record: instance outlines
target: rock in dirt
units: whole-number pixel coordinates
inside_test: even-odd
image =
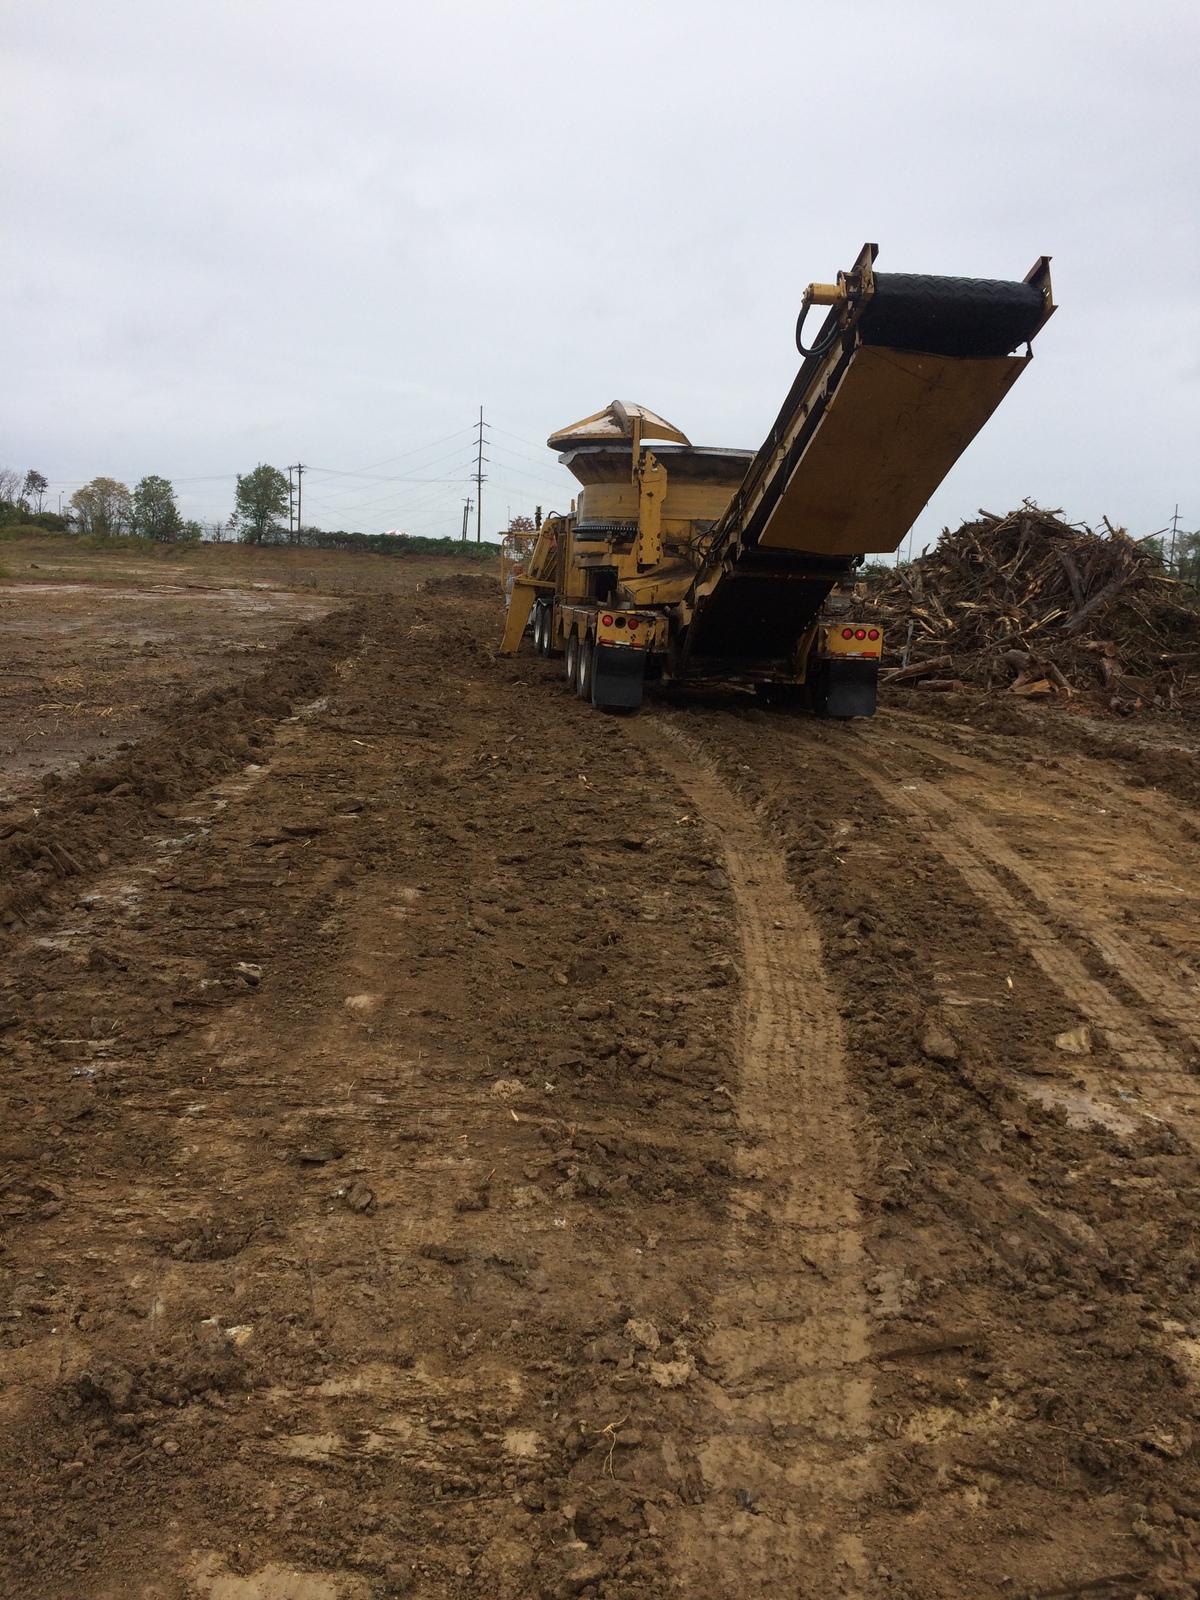
[[[931,1060],[950,1062],[958,1058],[959,1051],[957,1042],[942,1019],[934,1013],[928,1013],[923,1020],[918,1042],[922,1053]]]
[[[374,1191],[361,1181],[357,1180],[345,1188],[338,1191],[338,1195],[350,1209],[360,1214],[373,1211],[376,1207],[376,1197]]]
[[[323,1165],[339,1160],[345,1153],[343,1148],[331,1141],[303,1146],[297,1152],[297,1158],[302,1164]]]
[[[1087,1025],[1080,1025],[1075,1028],[1059,1033],[1055,1038],[1055,1045],[1060,1050],[1072,1055],[1086,1055],[1092,1052],[1092,1035]]]
[[[663,1363],[651,1361],[650,1366],[650,1374],[654,1383],[663,1389],[674,1389],[684,1387],[694,1375],[695,1368],[690,1358],[685,1358]]]
[[[461,1213],[481,1212],[489,1209],[490,1202],[489,1191],[485,1186],[477,1190],[469,1192],[458,1197],[455,1202],[455,1211]]]
[[[343,1004],[350,1010],[361,1013],[369,1013],[377,1008],[379,1001],[379,996],[371,993],[361,993],[346,997]]]
[[[555,1600],[563,1600],[578,1595],[585,1589],[600,1582],[609,1573],[609,1562],[600,1556],[588,1554],[571,1566],[553,1590]]]
[[[648,1319],[629,1319],[625,1325],[625,1334],[635,1345],[654,1353],[660,1348],[661,1340],[659,1332],[654,1322]]]
[[[420,1246],[419,1253],[422,1257],[450,1265],[460,1265],[468,1259],[469,1252],[465,1246],[446,1243],[428,1243]]]
[[[86,1369],[76,1381],[76,1391],[84,1401],[98,1399],[102,1401],[115,1413],[128,1413],[134,1389],[134,1379],[131,1373],[121,1366],[106,1364]]]

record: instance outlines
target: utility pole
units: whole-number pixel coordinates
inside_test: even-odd
[[[294,500],[293,467],[289,465],[288,470],[288,494],[289,524],[289,542],[293,542],[294,530]]]
[[[470,511],[474,503],[473,498],[469,497],[464,500],[464,509],[461,535],[461,539],[464,543],[468,537],[468,532]]]
[[[298,463],[293,466],[289,466],[289,485],[291,472],[296,471],[296,513],[294,538],[289,529],[289,537],[292,542],[298,542],[302,531],[302,476],[307,467],[303,463]],[[289,507],[289,522],[290,518],[290,505]]]
[[[1178,504],[1176,504],[1172,520],[1170,553],[1168,565],[1168,569],[1173,576],[1176,571],[1179,510]]]
[[[475,478],[476,486],[476,509],[477,543],[481,541],[482,507],[482,484],[485,479],[481,469],[486,459],[483,454],[484,436],[484,411],[481,405],[478,424],[477,463]]]

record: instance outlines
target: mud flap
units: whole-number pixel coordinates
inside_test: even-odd
[[[599,707],[637,708],[642,704],[646,654],[644,650],[627,646],[616,646],[600,643],[595,646],[593,666],[592,703]]]
[[[818,715],[837,718],[869,717],[875,715],[878,672],[878,662],[846,659],[825,660],[820,664],[818,685],[814,699],[814,709]]]

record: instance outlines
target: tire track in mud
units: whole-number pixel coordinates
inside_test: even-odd
[[[709,1358],[724,1372],[720,1427],[696,1453],[713,1496],[683,1513],[676,1537],[676,1582],[689,1593],[808,1595],[856,1592],[868,1572],[855,1509],[872,1484],[869,1445],[871,1398],[863,1245],[856,1191],[862,1182],[841,1021],[823,970],[818,931],[790,888],[783,852],[764,837],[754,817],[724,783],[702,747],[662,717],[642,721],[634,736],[668,771],[719,836],[736,907],[744,957],[738,1171],[746,1187],[735,1192],[724,1250],[727,1277],[710,1304]],[[765,1225],[773,1231],[764,1260],[750,1241]]]
[[[14,1531],[0,1581],[50,1600],[75,1593],[84,1562],[93,1580],[245,1597],[301,1582],[322,1594],[565,1600],[579,1593],[661,1596],[674,1581],[668,1553],[706,1495],[697,1459],[725,1393],[704,1358],[732,1165],[729,890],[698,830],[682,829],[658,769],[632,775],[621,727],[491,664],[494,610],[465,593],[461,606],[398,603],[366,617],[328,695],[275,730],[270,762],[162,807],[178,839],[148,839],[71,925],[21,947],[14,969],[0,1158],[12,1166],[0,1287],[0,1361],[14,1409],[4,1448]]]
[[[1194,997],[1130,948],[1126,939],[1107,919],[1088,912],[1043,869],[1030,864],[998,835],[997,831],[976,819],[961,803],[915,774],[900,775],[893,770],[892,774],[928,813],[941,815],[943,824],[979,855],[1014,878],[1038,902],[1055,917],[1071,925],[1077,933],[1091,943],[1105,963],[1127,981],[1147,1005],[1170,1022],[1192,1045],[1200,1046],[1200,1011]],[[919,739],[911,745],[936,759],[946,759]]]
[[[1147,1109],[1175,1125],[1182,1113],[1191,1122],[1197,1097],[1196,1082],[1141,1017],[1088,971],[1080,957],[1066,947],[1051,925],[1007,888],[994,868],[1012,872],[1032,896],[1035,882],[1057,903],[1047,907],[1054,915],[1069,918],[1072,904],[1054,891],[1046,875],[1033,871],[988,829],[913,773],[897,774],[845,750],[842,758],[876,788],[887,805],[928,828],[930,842],[984,903],[1028,949],[1031,958],[1080,1014],[1101,1032]],[[1080,919],[1077,929],[1144,999],[1168,1016],[1156,993],[1170,982],[1155,983],[1144,963],[1110,959],[1123,955],[1113,944],[1101,945],[1090,933],[1090,919]],[[1186,1124],[1177,1130],[1194,1143],[1200,1135]],[[1054,1090],[1039,1086],[1038,1097],[1058,1098]],[[1135,972],[1146,977],[1149,995],[1135,979]]]
[[[1063,1074],[1054,1036],[1078,1021],[1078,1011],[1020,945],[1019,937],[939,851],[925,814],[905,813],[846,761],[861,745],[857,730],[767,713],[742,701],[713,706],[703,726],[707,750],[725,780],[784,854],[795,893],[816,924],[848,1045],[847,1076],[863,1111],[861,1217],[875,1346],[872,1481],[860,1505],[863,1538],[873,1569],[862,1588],[911,1600],[977,1600],[1001,1592],[1090,1593],[1106,1573],[1127,1572],[1142,1593],[1193,1575],[1192,1523],[1171,1543],[1139,1519],[1141,1505],[1183,1496],[1197,1469],[1187,1453],[1166,1465],[1139,1441],[1161,1437],[1173,1450],[1174,1430],[1194,1416],[1189,1341],[1179,1341],[1194,1319],[1189,1271],[1198,1166],[1180,1138],[1150,1117],[1126,1115],[1119,1131],[1030,1093]],[[1106,1088],[1124,1077],[1109,1050],[1093,1059]]]

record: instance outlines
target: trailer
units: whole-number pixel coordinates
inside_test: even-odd
[[[879,630],[841,620],[855,592],[855,572],[868,555],[896,552],[928,499],[1032,359],[1032,341],[1054,310],[1047,256],[1019,281],[875,273],[876,245],[866,244],[851,270],[805,290],[795,336],[803,363],[770,433],[757,452],[694,446],[680,430],[643,406],[618,401],[550,436],[548,443],[581,485],[569,512],[545,518],[527,566],[513,581],[501,653],[515,654],[528,628],[539,655],[562,656],[567,683],[583,698],[603,708],[636,708],[647,683],[737,686],[803,702],[821,716],[852,717],[873,715],[883,643]],[[803,343],[805,320],[814,305],[829,308],[811,347]]]

